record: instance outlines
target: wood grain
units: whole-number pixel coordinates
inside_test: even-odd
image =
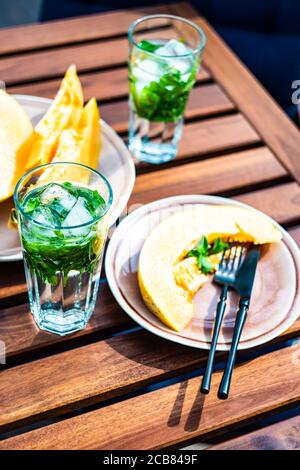
[[[127,97],[128,91],[128,71],[127,67],[119,67],[115,69],[97,72],[83,73],[85,74],[79,73],[79,77],[83,88],[85,101],[89,100],[92,97],[96,97],[101,106],[101,100],[108,100]],[[31,95],[44,97],[53,99],[59,88],[64,72],[61,73],[59,79],[54,79],[42,81],[34,83],[29,83],[24,85],[8,86],[7,88],[10,93]],[[207,81],[210,77],[208,71],[203,67],[201,67],[197,75],[197,81],[200,82]]]
[[[123,65],[127,62],[128,54],[128,41],[126,37],[119,39],[113,39],[78,45],[42,51],[27,53],[21,55],[6,57],[2,58],[0,62],[0,74],[1,78],[7,85],[62,76],[70,64],[76,64],[78,71],[90,71],[107,67]],[[159,38],[164,39],[171,39],[174,35],[174,31],[170,28],[160,31]],[[157,36],[157,33],[145,33],[144,37],[150,39]]]
[[[300,220],[300,186],[295,182],[279,185],[274,187],[253,192],[234,197],[236,199],[252,206],[264,212],[275,219],[280,223],[285,224],[295,222]]]
[[[258,148],[192,163],[140,175],[137,178],[133,192],[128,205],[148,203],[161,198],[177,195],[192,194],[221,194],[227,191],[240,189],[247,186],[262,183],[286,176],[286,171],[266,147]]]
[[[96,333],[108,334],[120,329],[128,327],[133,324],[129,317],[120,309],[114,299],[106,282],[101,282],[94,313],[87,327],[83,330],[71,336],[63,337],[58,336],[39,330],[29,310],[28,303],[0,310],[0,321],[1,329],[0,338],[5,344],[7,361],[10,362],[9,358],[16,355],[20,355],[26,352],[40,350],[50,346],[62,343],[67,343]],[[27,290],[26,285],[20,284],[24,292]]]
[[[274,100],[251,73],[228,47],[220,37],[204,19],[199,17],[197,12],[189,4],[184,5],[173,5],[169,7],[173,13],[190,17],[202,28],[206,36],[207,44],[204,55],[204,63],[216,81],[222,84],[225,90],[237,107],[249,121],[268,146],[299,183],[300,181],[300,134],[298,129]]]
[[[237,114],[186,124],[184,127],[182,139],[180,143],[177,159],[181,159],[191,157],[203,156],[215,152],[220,152],[227,150],[258,143],[260,139],[258,135],[244,118],[241,114]]]
[[[0,449],[152,449],[181,444],[193,438],[200,438],[213,433],[230,429],[280,409],[300,402],[300,368],[296,364],[300,356],[300,344],[269,353],[241,364],[235,367],[230,398],[226,401],[222,401],[217,398],[217,390],[222,372],[213,373],[211,393],[205,397],[199,392],[201,376],[106,407],[24,434],[0,442]],[[49,385],[51,392],[51,381]]]
[[[300,450],[300,416],[296,416],[296,417],[285,420],[250,433],[230,440],[218,445],[211,446],[207,450],[211,451],[214,450]]]
[[[113,12],[82,16],[74,18],[48,22],[34,25],[29,25],[7,28],[0,29],[0,54],[6,54],[34,49],[39,49],[85,41],[100,39],[126,34],[130,24],[138,18],[147,14],[162,13],[166,11],[163,5],[149,7],[137,7],[133,9],[120,10]],[[162,26],[170,23],[167,20],[159,20],[156,26]]]
[[[26,284],[24,270],[23,262],[14,262],[10,263],[1,263],[0,276],[0,300],[15,296],[20,294],[26,291]]]
[[[206,360],[207,355],[206,351],[180,346],[174,343],[163,340],[143,330],[123,335],[72,349],[8,369],[4,369],[1,374],[0,389],[1,404],[0,427],[1,431],[12,428],[50,416],[61,414],[73,409],[95,403],[99,403],[106,399],[121,395],[151,383],[203,366]],[[272,342],[280,342],[299,335],[300,319],[293,326]],[[248,351],[239,351],[239,357],[245,355]],[[218,353],[219,360],[224,357],[224,353]],[[22,387],[16,387],[16,383],[23,383]],[[283,377],[282,384],[287,380]],[[290,376],[290,370],[285,372]]]
[[[103,341],[76,348],[9,369],[4,369],[1,373],[0,390],[1,404],[0,429],[2,430],[10,425],[15,426],[28,421],[65,412],[75,407],[100,402],[108,398],[118,396],[152,382],[158,379],[162,379],[200,365],[206,357],[206,352],[184,347],[180,347],[174,343],[168,342],[143,331],[141,331],[115,337]]]

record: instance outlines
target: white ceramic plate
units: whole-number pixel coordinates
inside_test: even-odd
[[[112,226],[119,217],[125,208],[131,194],[135,179],[135,169],[133,161],[129,152],[122,140],[108,124],[101,120],[102,134],[102,147],[98,169],[109,181],[113,190],[114,198],[109,218],[109,225]],[[7,228],[7,222],[11,207],[13,207],[13,202],[11,197],[10,199],[0,204],[0,262],[10,261],[14,261],[22,259],[19,237],[17,232]],[[13,95],[17,100],[28,113],[34,126],[35,126],[47,110],[51,103],[51,100],[39,97],[20,95]]]
[[[189,195],[168,198],[154,202],[136,210],[121,222],[111,238],[106,255],[105,265],[108,282],[115,299],[128,315],[144,328],[159,336],[184,345],[205,349],[209,349],[216,307],[220,293],[220,288],[210,281],[196,293],[193,299],[195,307],[195,316],[188,326],[181,332],[175,332],[165,325],[147,309],[140,295],[137,279],[137,271],[139,254],[145,240],[153,228],[172,213],[182,210],[188,205],[211,204],[222,204],[247,207],[251,210],[256,210],[233,200],[212,196]],[[271,245],[261,258],[258,265],[252,295],[250,309],[238,349],[245,349],[262,344],[274,338],[290,327],[297,318],[300,310],[300,252],[295,242],[285,230],[274,221],[284,237],[280,243]],[[228,350],[231,341],[238,301],[237,295],[230,291],[226,312],[217,350]]]

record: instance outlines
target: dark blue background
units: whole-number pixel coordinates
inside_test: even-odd
[[[191,2],[211,23],[242,60],[252,71],[289,115],[297,122],[297,110],[291,99],[292,90],[291,85],[293,81],[300,78],[300,0],[196,0]],[[41,21],[98,12],[140,5],[153,5],[163,3],[172,3],[167,1],[137,1],[133,0],[125,2],[118,0],[103,1],[99,0],[44,0],[41,13]]]

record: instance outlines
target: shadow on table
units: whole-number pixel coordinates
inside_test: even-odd
[[[199,388],[191,408],[186,419],[184,426],[184,430],[188,432],[196,431],[199,427],[200,423],[205,400],[205,396],[201,394],[200,389]],[[168,420],[168,427],[175,427],[179,425],[182,418],[184,402],[188,385],[188,379],[180,383],[176,399],[173,405],[173,407]]]

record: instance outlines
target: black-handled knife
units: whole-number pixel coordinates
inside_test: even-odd
[[[252,246],[248,251],[233,286],[240,296],[239,308],[237,313],[231,346],[225,369],[223,375],[218,392],[218,397],[221,399],[226,399],[228,398],[233,368],[235,363],[237,349],[243,328],[245,323],[250,302],[251,293],[253,287],[257,264],[260,256],[260,247],[256,246]]]

